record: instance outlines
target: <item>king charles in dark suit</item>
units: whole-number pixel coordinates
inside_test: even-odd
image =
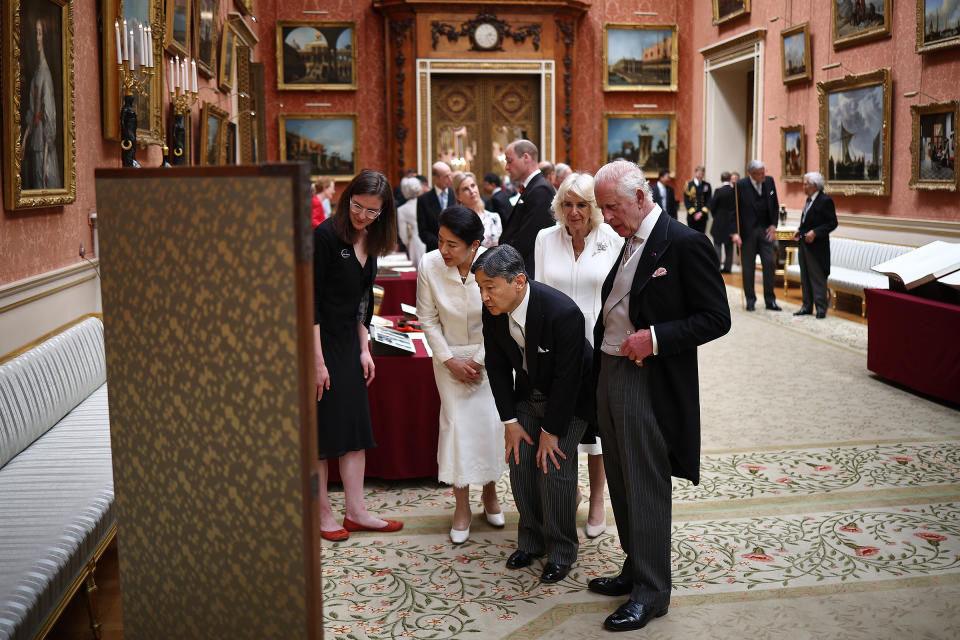
[[[594,331],[594,366],[598,421],[609,490],[621,544],[626,556],[619,576],[592,579],[587,587],[600,594],[631,598],[606,619],[603,626],[614,631],[638,629],[667,612],[671,593],[671,475],[699,483],[700,423],[697,347],[727,333],[731,321],[724,284],[716,266],[715,252],[706,236],[666,216],[651,199],[650,189],[639,166],[620,159],[601,168],[595,176],[595,195],[606,222],[626,240],[621,256],[601,287],[602,310]]]
[[[443,209],[456,204],[455,194],[451,186],[451,169],[443,162],[435,162],[432,169],[433,188],[417,198],[417,213],[418,235],[426,246],[425,253],[438,248],[439,216]]]
[[[803,176],[803,190],[808,197],[801,214],[801,223],[793,238],[799,242],[799,262],[801,271],[802,307],[793,315],[803,315],[812,314],[815,305],[817,319],[825,318],[827,309],[827,280],[830,270],[830,256],[829,235],[838,225],[834,204],[831,198],[823,192],[825,184],[824,177],[818,172],[810,172]]]
[[[670,180],[670,174],[669,170],[663,169],[659,173],[657,182],[652,186],[651,191],[652,200],[656,204],[670,217],[676,220],[677,216],[678,205],[673,188],[668,183]]]
[[[539,172],[537,147],[527,140],[516,140],[508,145],[505,151],[507,170],[513,184],[518,187],[520,195],[504,227],[499,243],[511,245],[523,256],[527,273],[535,273],[534,252],[536,237],[541,229],[553,226],[555,222],[551,210],[551,204],[556,192],[554,188]]]
[[[687,214],[687,226],[705,234],[708,221],[708,217],[711,211],[710,207],[712,195],[712,188],[710,183],[704,180],[705,167],[699,165],[695,170],[695,177],[687,183],[684,192],[684,201]]]
[[[521,255],[511,246],[502,244],[483,253],[472,266],[484,306],[482,318],[487,372],[497,409],[505,427],[506,456],[510,469],[511,486],[519,513],[517,548],[505,565],[514,570],[530,565],[535,557],[547,555],[540,580],[549,584],[563,579],[578,556],[578,537],[576,528],[578,444],[594,414],[593,390],[591,385],[592,349],[584,334],[584,317],[578,306],[564,294],[544,284],[527,280]]]
[[[748,175],[737,183],[737,210],[739,218],[739,233],[733,236],[733,242],[741,248],[742,283],[746,301],[746,311],[753,311],[755,307],[755,260],[758,252],[761,260],[765,306],[768,310],[782,311],[776,302],[774,287],[776,266],[774,233],[777,226],[779,203],[773,178],[765,175],[765,166],[760,160],[751,160],[747,168]]]

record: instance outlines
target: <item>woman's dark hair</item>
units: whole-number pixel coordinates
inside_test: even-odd
[[[396,227],[396,210],[393,195],[393,189],[384,175],[373,170],[363,169],[348,185],[343,191],[338,201],[337,215],[333,216],[333,227],[339,237],[344,241],[353,244],[356,240],[356,231],[351,222],[350,215],[351,198],[356,195],[371,195],[380,196],[382,203],[381,213],[367,228],[366,248],[369,255],[382,256],[389,254],[396,245],[397,232]]]
[[[460,239],[468,246],[472,245],[474,241],[482,241],[484,234],[484,226],[478,214],[469,208],[459,205],[455,205],[442,210],[438,220],[438,226],[446,228]]]

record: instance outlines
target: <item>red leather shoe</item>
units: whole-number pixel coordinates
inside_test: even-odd
[[[404,523],[394,520],[385,520],[386,524],[383,526],[378,528],[361,525],[352,521],[345,517],[343,523],[345,529],[350,532],[363,531],[388,532],[394,532],[402,529]]]
[[[335,530],[329,531],[325,531],[321,530],[321,537],[329,541],[337,542],[345,540],[349,538],[349,534],[347,530],[343,528]]]

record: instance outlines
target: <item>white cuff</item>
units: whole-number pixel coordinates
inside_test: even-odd
[[[655,331],[653,326],[650,326],[650,330],[652,343],[652,351],[653,355],[658,355],[658,344]]]

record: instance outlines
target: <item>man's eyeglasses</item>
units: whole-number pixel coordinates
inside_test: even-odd
[[[358,214],[362,213],[369,219],[375,219],[381,214],[382,210],[378,210],[370,209],[363,207],[358,203],[351,199],[351,207],[352,211]]]

